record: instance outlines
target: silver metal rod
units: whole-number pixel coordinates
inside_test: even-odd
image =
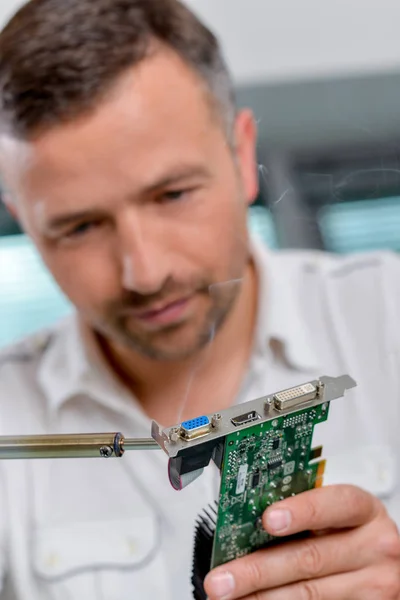
[[[0,460],[23,459],[45,459],[102,457],[107,458],[123,456],[125,451],[155,449],[160,447],[152,438],[144,439],[125,439],[121,433],[98,433],[94,434],[67,434],[20,436],[8,436],[0,437]]]
[[[124,451],[139,450],[147,450],[160,449],[159,444],[155,440],[151,438],[139,439],[130,439],[126,438],[120,443]]]

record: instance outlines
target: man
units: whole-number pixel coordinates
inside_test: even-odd
[[[214,37],[185,7],[173,0],[32,0],[13,18],[0,37],[0,82],[1,114],[0,165],[8,206],[30,235],[56,281],[75,306],[77,315],[3,353],[0,364],[1,434],[121,431],[130,436],[149,436],[151,418],[166,426],[326,374],[334,376],[348,372],[359,384],[346,401],[337,401],[321,437],[333,466],[330,482],[336,484],[286,500],[266,511],[263,525],[277,536],[312,530],[315,536],[256,553],[217,569],[207,577],[205,587],[210,600],[235,598],[268,600],[310,598],[332,600],[400,599],[400,544],[395,519],[400,522],[397,482],[400,337],[397,301],[400,291],[399,257],[384,254],[342,258],[311,253],[273,253],[248,237],[247,208],[257,195],[256,130],[251,112],[235,109],[230,79]],[[0,495],[0,566],[5,599],[190,599],[190,576],[195,516],[215,497],[219,475],[212,467],[180,494],[169,487],[163,452],[134,452],[120,460],[12,461],[2,463]]]

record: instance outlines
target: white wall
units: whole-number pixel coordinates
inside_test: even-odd
[[[400,69],[400,0],[186,0],[219,34],[224,44],[228,59],[238,80],[283,79],[346,73]]]
[[[344,73],[384,71],[400,68],[400,0],[184,0],[194,8],[219,35],[222,40],[231,67],[238,81],[289,79]],[[22,4],[24,0],[0,0],[0,26]]]
[[[20,6],[24,4],[24,0],[0,0],[0,27],[2,27],[5,23]]]

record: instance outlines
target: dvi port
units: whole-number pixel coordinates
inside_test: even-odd
[[[211,428],[211,424],[209,418],[206,416],[201,416],[194,419],[189,420],[181,423],[180,432],[181,436],[185,439],[189,440],[205,435],[210,432]]]
[[[318,389],[313,383],[308,383],[291,388],[278,393],[273,396],[274,401],[274,405],[277,410],[284,410],[315,399],[318,395]]]

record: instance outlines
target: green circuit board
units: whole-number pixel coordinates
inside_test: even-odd
[[[221,481],[219,501],[212,555],[211,569],[265,546],[276,539],[263,530],[261,519],[263,513],[268,506],[275,502],[322,485],[322,480],[325,464],[324,460],[316,461],[322,455],[322,447],[312,449],[312,442],[314,427],[328,418],[329,402],[317,406],[297,411],[285,416],[231,433],[226,437],[221,472]]]

